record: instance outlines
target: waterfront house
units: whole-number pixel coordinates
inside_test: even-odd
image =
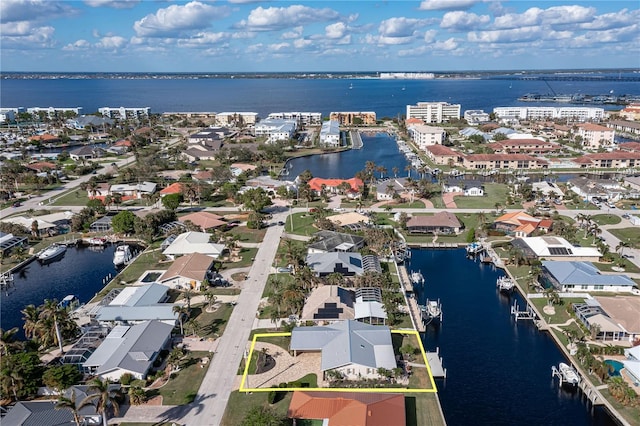
[[[99,158],[103,157],[105,154],[105,150],[102,148],[89,145],[86,145],[70,151],[69,154],[70,158],[76,161],[80,161],[85,160]]]
[[[432,145],[434,146],[429,146],[424,150],[427,156],[434,164],[439,165],[445,165],[452,166],[457,165],[462,162],[462,154],[456,151],[451,148],[441,145]]]
[[[619,327],[623,329],[630,343],[638,342],[640,339],[640,307],[640,299],[635,295],[619,295],[615,296],[595,296],[595,299],[607,314]]]
[[[581,143],[584,148],[593,150],[597,150],[601,148],[608,148],[614,146],[615,130],[609,128],[604,126],[592,123],[584,123],[577,126],[577,136],[581,136]]]
[[[197,253],[205,255],[210,257],[216,259],[222,254],[225,249],[224,244],[210,243],[211,233],[190,231],[178,235],[174,241],[169,246],[163,250],[162,254],[172,259],[188,254]]]
[[[348,252],[356,252],[364,246],[364,238],[360,236],[356,235],[326,230],[322,230],[315,233],[307,248],[308,253]]]
[[[611,152],[602,152],[587,154],[574,159],[573,161],[576,166],[582,168],[632,168],[640,164],[640,152],[634,151],[615,150]]]
[[[341,134],[339,126],[339,122],[336,120],[330,120],[323,123],[320,131],[319,142],[320,145],[326,147],[339,147],[341,144]]]
[[[376,199],[379,201],[385,201],[392,200],[397,197],[408,199],[412,197],[415,192],[415,188],[409,187],[407,178],[392,178],[386,180],[380,181],[375,185],[376,191]]]
[[[220,126],[227,127],[238,127],[242,128],[247,127],[253,127],[256,123],[258,119],[258,113],[252,112],[223,112],[215,114],[215,124]]]
[[[292,120],[296,122],[298,126],[316,126],[322,124],[322,114],[319,112],[297,112],[277,112],[269,113],[267,118],[271,119]]]
[[[538,182],[534,182],[531,184],[533,193],[540,193],[549,198],[558,198],[562,199],[564,197],[564,193],[559,187],[556,183],[551,182],[547,181],[542,181]]]
[[[623,143],[619,143],[617,146],[618,150],[630,152],[640,152],[640,142],[625,142]]]
[[[266,143],[275,143],[280,141],[284,142],[290,140],[294,135],[297,130],[297,122],[293,120],[271,119],[267,118],[262,120],[255,124],[254,132],[257,137],[263,136],[267,138]]]
[[[166,302],[169,298],[168,293],[169,287],[156,283],[152,283],[146,285],[134,287],[125,287],[106,305],[99,305],[91,314],[99,323],[113,325],[111,324],[130,325],[151,320],[157,320],[175,326],[178,316],[173,311],[174,304]]]
[[[501,231],[508,235],[512,235],[516,237],[527,237],[537,230],[548,230],[551,226],[551,220],[539,219],[534,217],[524,212],[511,212],[503,215],[494,220],[492,227],[496,230]]]
[[[391,370],[397,367],[389,328],[385,326],[376,326],[351,320],[337,322],[324,326],[297,327],[293,329],[289,348],[296,355],[301,352],[321,352],[321,370],[325,373],[329,370],[337,370],[347,379],[378,378],[378,368]]]
[[[515,139],[507,139],[487,144],[487,147],[493,150],[495,154],[525,154],[540,155],[554,153],[559,153],[563,146],[557,143],[549,142],[535,138],[521,139],[513,138]]]
[[[596,340],[607,341],[613,341],[617,342],[626,339],[627,337],[623,329],[610,317],[607,314],[598,302],[594,299],[587,299],[582,303],[574,303],[572,306],[577,318],[587,329],[593,333]]]
[[[389,426],[406,424],[405,399],[403,394],[366,393],[360,392],[317,392],[294,391],[286,417],[294,419],[311,419],[319,421],[324,425],[339,426]]]
[[[76,425],[72,411],[68,409],[56,409],[57,400],[36,400],[32,401],[18,401],[2,416],[2,425],[9,426],[74,426]],[[102,424],[102,417],[96,410],[95,405],[89,404],[81,407],[82,402],[90,393],[87,385],[77,385],[71,387],[64,392],[64,396],[70,399],[72,391],[75,396],[75,403],[78,416],[81,421],[80,425],[98,425]],[[116,390],[120,389],[120,384],[112,384],[108,386],[110,390]]]
[[[341,125],[345,126],[362,125],[374,125],[377,121],[375,112],[330,112],[330,120],[338,121]]]
[[[626,349],[624,351],[626,358],[623,362],[624,367],[636,386],[640,385],[640,345],[639,345],[632,348]]]
[[[112,225],[112,220],[114,216],[112,215],[105,215],[90,224],[89,228],[90,232],[99,232],[101,233],[110,232],[113,230]]]
[[[443,128],[430,126],[423,124],[419,124],[417,125],[411,125],[407,127],[407,132],[416,146],[421,150],[425,150],[427,146],[438,145],[442,145],[446,138],[446,132]]]
[[[484,186],[482,182],[478,180],[466,179],[461,179],[452,177],[448,177],[443,183],[443,192],[450,193],[462,193],[462,195],[467,196],[479,197],[484,196]]]
[[[182,223],[186,223],[188,221],[201,228],[201,230],[207,232],[214,229],[227,225],[227,222],[223,221],[221,216],[208,212],[204,211],[200,211],[181,216],[177,219]]]
[[[460,233],[463,227],[463,226],[455,215],[450,212],[442,211],[429,216],[425,215],[415,215],[408,219],[406,226],[409,233],[427,233],[445,235],[455,235]]]
[[[360,253],[338,252],[332,252],[328,253],[309,253],[306,258],[305,263],[309,266],[316,276],[323,277],[335,273],[339,273],[344,276],[357,276],[362,275],[367,272],[381,272],[381,267],[377,256],[373,255],[361,255]]]
[[[145,379],[154,362],[157,358],[161,350],[170,348],[171,336],[174,326],[160,321],[151,320],[130,326],[121,325],[114,327],[105,339],[100,345],[82,365],[84,372],[105,379],[116,381],[120,379],[127,372],[137,379]]]
[[[382,297],[382,292],[380,288],[370,287],[360,287],[355,290],[354,317],[355,320],[368,323],[373,325],[382,324],[386,324],[387,316]]]
[[[469,154],[462,157],[463,167],[467,169],[497,170],[504,169],[536,169],[547,168],[548,164],[546,160],[528,155],[524,154]]]
[[[307,182],[310,188],[316,195],[320,195],[323,190],[329,193],[347,193],[347,195],[352,194],[360,194],[364,186],[364,184],[362,180],[358,178],[342,179],[327,179],[315,177]]]
[[[611,179],[590,179],[586,177],[579,177],[568,180],[569,189],[580,196],[585,202],[600,201],[606,200],[611,201],[619,201],[625,191],[621,184],[617,180]],[[640,159],[640,153],[638,153],[639,157]]]
[[[355,295],[352,291],[339,286],[331,285],[323,285],[312,290],[306,300],[300,317],[302,320],[321,321],[329,321],[354,319],[354,311]]]
[[[190,288],[199,292],[203,284],[210,281],[214,271],[214,258],[200,253],[192,253],[180,257],[174,261],[167,271],[165,271],[158,281],[173,288],[180,289]]]
[[[26,247],[28,244],[28,238],[25,236],[14,236],[13,234],[0,231],[0,253],[4,256],[8,255],[11,251],[13,249],[17,247]]]
[[[624,120],[612,120],[606,123],[607,127],[613,128],[613,129],[618,131],[623,132],[634,134],[640,134],[640,123],[632,121]]]
[[[543,236],[541,237],[527,237],[514,239],[511,243],[515,247],[520,249],[527,258],[532,259],[562,261],[575,261],[598,262],[602,254],[596,247],[586,247],[574,246],[565,239],[557,236]]]
[[[630,345],[640,339],[640,299],[636,296],[598,296],[594,298],[588,298],[582,303],[576,303],[572,305],[577,317],[588,330],[593,330],[595,326],[597,328],[596,339],[604,341],[613,341],[623,343]]]
[[[601,291],[621,293],[619,292],[629,293],[638,288],[637,285],[631,278],[623,274],[603,274],[591,262],[579,261],[562,261],[552,260],[552,261],[542,261],[542,281],[546,288],[551,284],[558,292],[596,292]]]

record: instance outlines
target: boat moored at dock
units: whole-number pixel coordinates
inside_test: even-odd
[[[415,271],[411,273],[410,278],[412,283],[416,285],[424,285],[425,281],[424,277],[421,272],[417,271]]]
[[[466,251],[468,255],[477,255],[484,251],[484,246],[479,242],[472,242],[466,246]]]
[[[56,259],[61,258],[68,248],[64,245],[60,244],[53,244],[48,247],[37,254],[37,259],[43,262],[52,261]]]
[[[124,244],[117,247],[114,253],[113,264],[117,267],[125,265],[133,258],[130,246],[126,244]]]
[[[500,276],[496,281],[496,286],[499,290],[500,291],[504,293],[509,293],[513,291],[515,287],[515,283],[510,277],[506,276]]]
[[[567,384],[565,385],[575,386],[579,385],[580,381],[580,377],[575,369],[571,366],[565,363],[560,362],[558,367],[552,366],[552,377],[558,377],[560,380],[560,385]]]
[[[441,304],[439,300],[431,300],[427,299],[425,305],[420,307],[421,312],[423,321],[428,324],[435,320],[442,322],[442,311]]]

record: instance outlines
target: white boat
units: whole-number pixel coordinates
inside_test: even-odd
[[[510,292],[515,288],[515,284],[513,280],[507,276],[502,276],[498,278],[496,282],[496,286],[500,291],[505,292]]]
[[[87,244],[93,246],[102,246],[106,244],[107,240],[104,238],[95,237],[92,237],[88,238],[84,238],[83,241]]]
[[[80,302],[78,297],[74,295],[68,295],[59,302],[58,306],[63,309],[67,309],[72,310],[76,308],[80,305]]]
[[[574,386],[579,384],[580,378],[578,374],[574,368],[569,365],[565,363],[559,363],[557,371],[559,376],[561,380],[561,384],[566,384]]]
[[[424,284],[425,280],[421,272],[412,272],[410,278],[413,284]]]
[[[40,261],[47,261],[52,260],[62,255],[67,249],[65,245],[56,244],[52,244],[52,245],[43,250],[44,251],[39,252],[37,256]]]
[[[472,255],[476,255],[483,251],[484,249],[483,245],[478,242],[474,242],[469,244],[466,247],[467,254]]]
[[[441,305],[439,300],[432,300],[426,299],[426,305],[420,307],[423,319],[424,322],[429,323],[435,319],[441,321],[442,317],[442,312]]]
[[[126,264],[132,259],[132,255],[131,251],[130,246],[125,244],[126,245],[121,245],[117,247],[114,253],[113,262],[115,266],[121,266]]]

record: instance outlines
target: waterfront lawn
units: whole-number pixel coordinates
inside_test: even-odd
[[[405,394],[405,402],[406,424],[408,426],[420,426],[427,425],[432,426],[445,425],[441,413],[440,405],[436,395],[432,393],[421,393],[419,394]]]
[[[146,270],[164,270],[168,269],[172,262],[161,262],[163,256],[160,251],[146,251],[135,258],[134,262],[129,265],[118,274],[115,278],[118,282],[123,281],[127,283],[133,283],[141,277]]]
[[[181,405],[190,403],[192,398],[197,392],[203,379],[209,367],[210,363],[202,364],[199,360],[204,357],[211,358],[212,354],[208,352],[199,351],[195,351],[189,353],[185,366],[178,372],[172,374],[172,378],[162,387],[157,390],[158,394],[163,397],[162,405]]]
[[[510,188],[505,184],[489,183],[485,183],[484,197],[456,197],[455,201],[457,208],[464,209],[495,209],[497,204],[501,207],[505,208],[516,209],[523,208],[520,202],[510,205],[505,205],[507,197]]]
[[[555,305],[555,315],[549,315],[544,313],[543,309],[547,304],[548,300],[545,296],[544,298],[532,298],[528,300],[536,307],[543,317],[545,321],[550,324],[563,324],[573,317],[566,310],[571,308],[572,303],[580,303],[584,302],[585,298],[562,298],[564,305]]]
[[[622,241],[627,241],[632,248],[640,247],[640,228],[634,227],[630,227],[628,228],[619,228],[609,229],[608,231]]]
[[[199,325],[198,335],[202,338],[216,338],[223,334],[233,309],[233,305],[226,303],[217,303],[218,307],[214,312],[207,312],[205,308],[207,304],[200,306],[192,307],[191,312],[191,317],[197,321]]]

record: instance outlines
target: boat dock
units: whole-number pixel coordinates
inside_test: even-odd
[[[404,265],[396,265],[400,282],[400,283],[409,311],[413,326],[418,332],[425,332],[426,328],[422,320],[421,311],[417,301],[413,292],[413,288],[406,269]]]
[[[409,243],[409,246],[413,248],[421,248],[442,249],[456,249],[462,246],[456,243],[433,242],[426,242],[424,243]]]
[[[519,306],[515,300],[511,308],[511,315],[513,315],[516,321],[521,320],[536,320],[537,316],[534,310],[527,303],[527,309],[523,311],[519,309]]]
[[[436,348],[436,352],[426,352],[427,359],[433,378],[446,378],[446,370],[443,366],[442,359],[439,354],[439,348]]]

